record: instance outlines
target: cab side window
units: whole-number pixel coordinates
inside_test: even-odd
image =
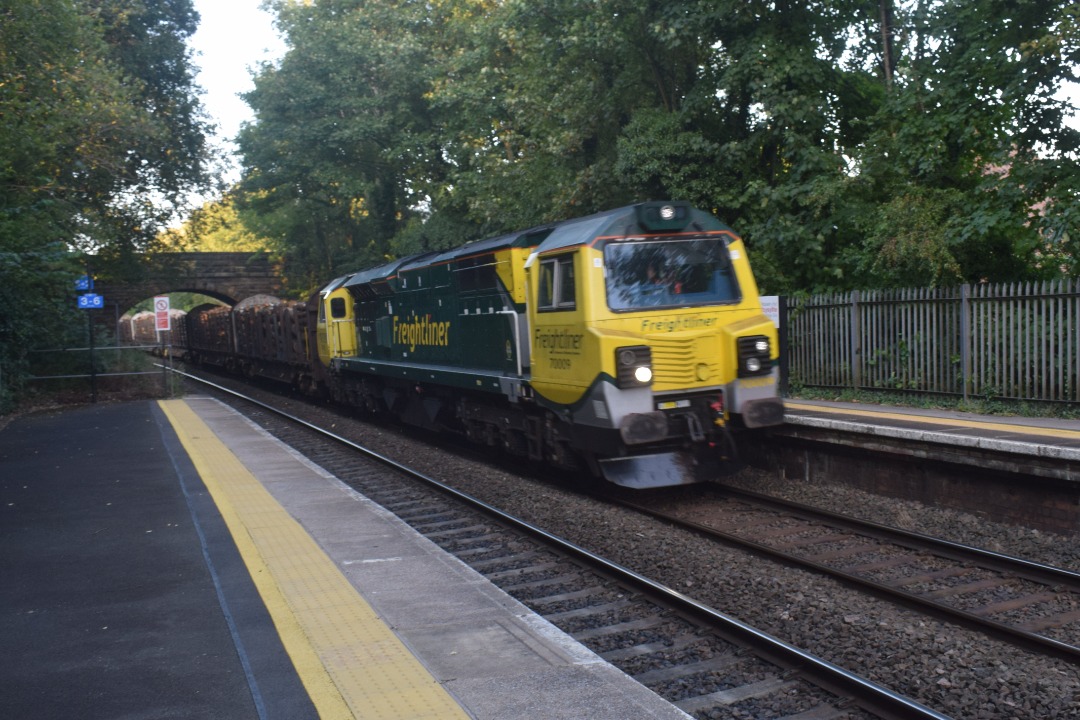
[[[571,310],[576,307],[576,291],[573,259],[573,255],[562,255],[540,261],[538,311],[552,311]]]
[[[331,317],[335,319],[341,319],[347,317],[345,299],[341,297],[333,297],[330,302],[330,309]]]

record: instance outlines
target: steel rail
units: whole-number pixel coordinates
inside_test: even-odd
[[[1043,564],[1022,558],[959,543],[895,527],[856,518],[790,501],[740,489],[721,487],[719,491],[724,495],[771,507],[798,517],[814,520],[915,549],[927,550],[941,556],[972,563],[988,569],[1009,572],[1033,581],[1048,584],[1063,584],[1080,593],[1080,572]]]
[[[605,496],[605,500],[693,532],[710,539],[723,541],[788,564],[821,573],[903,605],[917,608],[958,624],[983,632],[1021,647],[1075,663],[1080,663],[1080,648],[1057,640],[1012,626],[877,582],[855,574],[781,550],[736,534],[684,519],[620,498]],[[1038,564],[1022,560],[1020,566],[1029,571]],[[952,551],[961,546],[945,541]],[[1075,573],[1045,566],[1070,576]],[[856,519],[848,518],[849,521],[857,523]],[[902,530],[906,535],[916,535]],[[998,556],[998,560],[1009,556]]]
[[[946,716],[913,700],[759,630],[621,565],[605,559],[570,541],[555,535],[383,455],[279,409],[220,385],[179,370],[170,369],[175,373],[252,404],[311,430],[326,438],[358,452],[451,497],[509,527],[529,535],[623,583],[649,594],[652,598],[708,625],[720,636],[739,645],[751,647],[758,656],[852,703],[884,720],[952,720]]]

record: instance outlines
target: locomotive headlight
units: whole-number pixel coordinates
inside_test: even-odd
[[[653,372],[651,366],[651,350],[648,346],[618,347],[615,352],[616,364],[616,383],[619,388],[630,388],[647,386],[651,384],[653,377]]]
[[[758,335],[737,338],[738,377],[748,377],[767,374],[771,371],[773,364],[771,358],[771,344],[768,337]]]

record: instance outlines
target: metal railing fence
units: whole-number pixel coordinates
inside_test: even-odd
[[[863,291],[785,299],[789,384],[793,386],[905,391],[1030,401],[1080,402],[1080,278],[1045,282],[895,290]]]
[[[29,356],[37,358],[32,367],[32,373],[25,377],[27,383],[40,383],[47,381],[87,380],[91,401],[96,403],[98,392],[98,381],[107,378],[126,378],[155,375],[161,378],[162,397],[170,395],[168,371],[173,362],[164,345],[133,345],[72,347],[29,350]],[[148,354],[146,350],[160,350],[167,358],[159,362]],[[155,364],[161,367],[151,369]]]

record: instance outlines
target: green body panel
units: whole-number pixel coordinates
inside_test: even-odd
[[[480,392],[497,393],[504,392],[502,380],[505,376],[503,373],[427,364],[406,363],[359,359],[337,359],[336,366],[345,371],[362,373],[390,379],[419,383],[428,383]]]
[[[376,299],[358,302],[359,358],[388,362],[466,368],[517,373],[519,368],[515,332],[518,314],[513,309],[505,310],[503,299],[497,295],[455,294],[450,287],[436,287],[431,289],[405,290],[395,293],[392,299]]]

